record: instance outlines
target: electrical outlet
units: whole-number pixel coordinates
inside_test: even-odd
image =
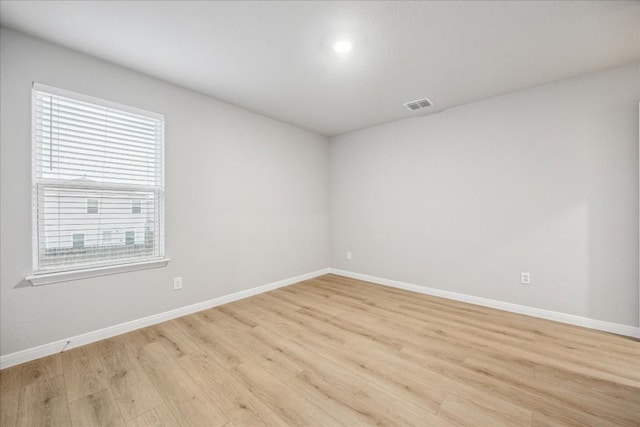
[[[351,251],[347,251],[346,254],[346,260],[350,260],[352,259],[352,255]]]
[[[182,289],[183,285],[182,281],[182,277],[175,277],[173,280],[173,288],[174,290],[178,290]]]
[[[524,284],[531,284],[531,282],[530,273],[526,272],[522,272],[521,275],[521,283]]]

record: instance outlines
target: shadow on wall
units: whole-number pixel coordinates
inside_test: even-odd
[[[22,279],[21,281],[16,284],[13,288],[14,289],[24,288],[28,287],[32,287],[32,286],[31,282],[25,279]]]

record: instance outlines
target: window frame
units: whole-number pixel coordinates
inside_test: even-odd
[[[130,246],[135,245],[135,230],[126,230],[125,233],[125,246]]]
[[[32,160],[31,164],[32,180],[32,237],[32,275],[25,278],[34,285],[46,284],[97,276],[166,266],[170,260],[166,257],[165,238],[165,126],[164,115],[103,99],[34,82],[31,91],[31,140]],[[43,185],[38,178],[37,171],[37,158],[36,119],[34,97],[35,91],[39,91],[125,112],[136,114],[156,119],[161,121],[159,148],[160,179],[155,187],[159,197],[157,219],[159,232],[157,237],[159,256],[148,259],[127,259],[116,260],[112,263],[84,266],[80,264],[69,269],[55,270],[39,270],[40,258],[39,252],[41,236],[39,232],[38,203],[40,199],[38,193]],[[100,211],[100,202],[98,198],[98,215]]]
[[[84,248],[85,246],[85,233],[73,233],[72,236],[72,246],[74,249],[77,248]],[[77,236],[81,236],[81,240],[80,238],[76,238]]]
[[[131,202],[131,214],[142,214],[142,200],[136,199],[132,199]]]
[[[103,244],[108,241],[111,245],[113,241],[113,230],[103,230],[102,232],[101,239]],[[108,239],[106,239],[106,236],[108,236]]]
[[[100,214],[100,199],[92,198],[87,198],[86,210],[86,214],[89,215],[95,215]],[[94,206],[92,204],[93,201],[95,201],[95,212],[90,212],[90,210],[92,210]]]

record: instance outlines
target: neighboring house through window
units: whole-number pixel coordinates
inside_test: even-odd
[[[34,277],[43,273],[91,269],[95,267],[123,265],[164,259],[164,116],[62,90],[35,83],[33,89],[33,157],[34,179],[33,185]]]

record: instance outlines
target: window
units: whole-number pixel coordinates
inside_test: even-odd
[[[32,104],[33,126],[34,277],[45,273],[83,271],[100,267],[119,266],[164,260],[163,220],[164,208],[164,118],[160,115],[34,83]],[[125,233],[111,231],[125,229]]]
[[[98,199],[87,199],[87,214],[97,214],[98,212],[98,207],[99,203]]]
[[[84,233],[74,233],[72,237],[73,239],[72,243],[72,247],[75,249],[79,249],[84,248],[84,237],[85,237]]]
[[[135,243],[135,231],[126,231],[125,236],[125,245],[134,245]]]
[[[113,234],[111,230],[105,230],[103,231],[102,232],[102,244],[105,245],[110,245],[112,241],[112,236]]]

